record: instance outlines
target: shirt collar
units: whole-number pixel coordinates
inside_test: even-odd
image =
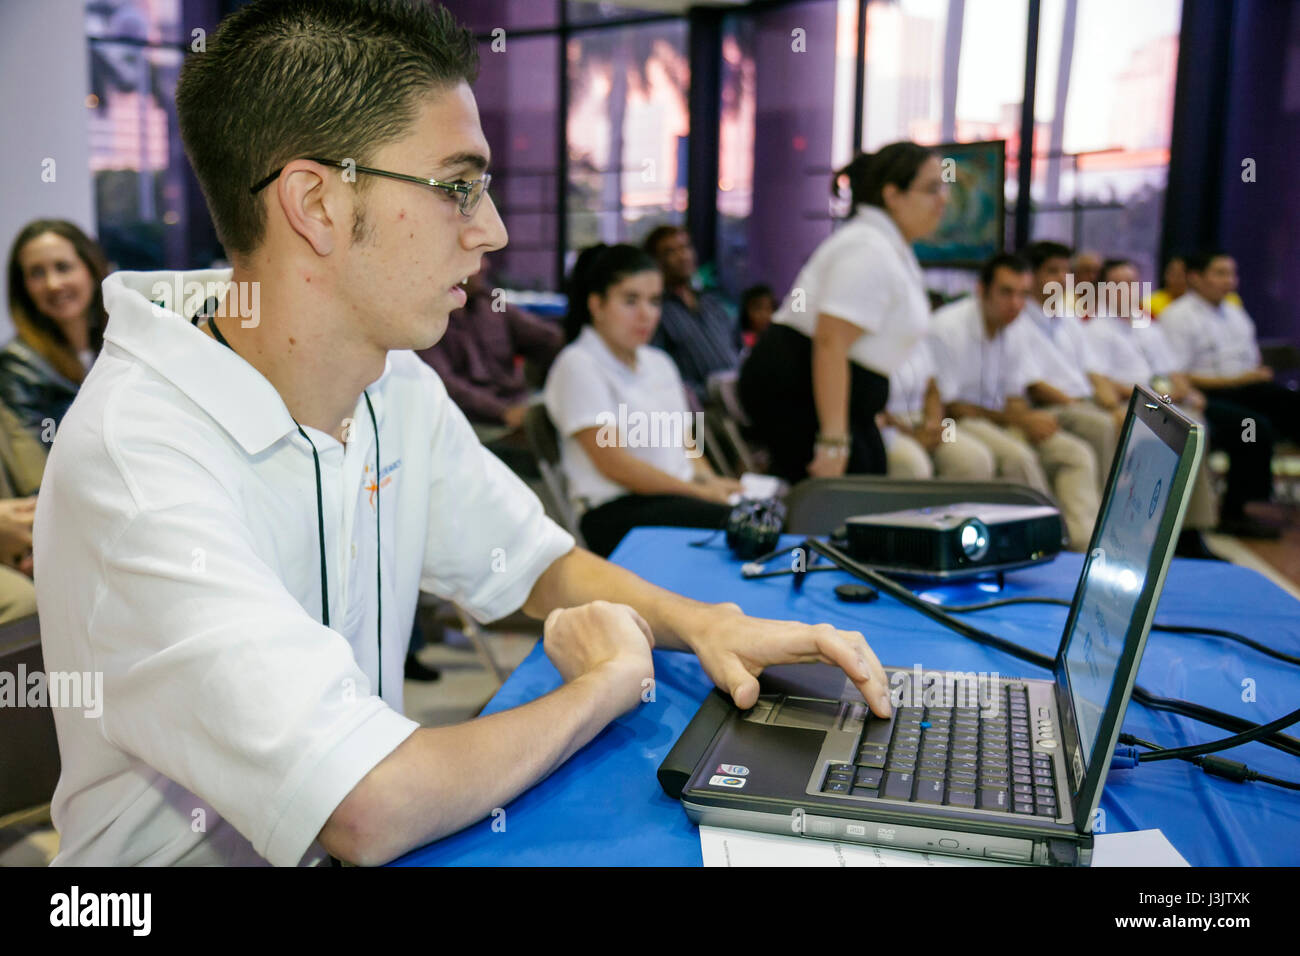
[[[899,254],[906,266],[918,276],[922,276],[922,270],[912,245],[905,238],[892,218],[880,207],[864,204],[859,207],[854,220],[870,227],[881,233]]]
[[[1224,307],[1227,301],[1226,297],[1217,305],[1212,303],[1197,292],[1189,287],[1184,295],[1190,297],[1190,300],[1204,310],[1216,315],[1226,315],[1227,311]]]
[[[1052,336],[1054,318],[1048,315],[1040,303],[1031,298],[1027,298],[1020,319],[1026,319],[1050,337]]]
[[[636,353],[637,369],[631,368],[616,356],[591,324],[583,326],[576,342],[599,362],[609,369],[626,379],[633,379],[644,366],[644,353],[646,346],[639,346]]]
[[[278,391],[265,377],[239,355],[192,325],[187,315],[198,310],[210,293],[221,296],[230,280],[232,269],[183,272],[116,272],[106,278],[103,285],[105,307],[109,317],[103,338],[140,360],[197,404],[250,455],[258,454],[298,428]],[[387,358],[383,375],[368,388],[378,421],[382,419],[383,400],[379,386],[389,374],[392,362]],[[355,414],[368,422],[369,414],[362,396]],[[234,314],[218,322],[234,323],[241,318]]]

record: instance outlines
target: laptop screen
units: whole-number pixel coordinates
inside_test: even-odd
[[[1075,722],[1083,758],[1091,761],[1099,730],[1133,620],[1149,573],[1159,572],[1151,567],[1152,554],[1179,463],[1179,454],[1162,440],[1140,416],[1135,416],[1109,498],[1089,553],[1072,625],[1065,636],[1064,665],[1074,707]]]

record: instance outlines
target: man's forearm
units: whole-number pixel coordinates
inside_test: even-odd
[[[954,419],[969,418],[976,418],[988,420],[998,425],[1008,424],[1007,416],[1005,412],[990,409],[964,402],[950,402],[947,407],[948,415]]]
[[[717,606],[686,598],[649,583],[636,575],[581,548],[576,548],[551,564],[537,581],[523,607],[528,615],[544,619],[554,608],[571,607],[598,600],[629,605],[639,613],[651,627],[658,647],[680,650],[694,649],[684,635],[691,633],[689,618]]]
[[[612,678],[598,667],[536,700],[516,708],[454,726],[418,729],[366,775],[337,807],[319,836],[329,853],[351,862],[374,866],[453,833],[487,815],[551,773],[621,712]]]
[[[1029,385],[1027,391],[1029,396],[1037,405],[1065,405],[1072,404],[1075,400],[1059,389],[1045,382],[1038,381]]]
[[[944,407],[942,399],[936,380],[932,378],[928,381],[923,402],[923,410],[924,422],[929,425],[940,425],[943,417]]]
[[[1193,386],[1201,390],[1211,390],[1231,388],[1260,381],[1252,372],[1236,376],[1212,376],[1189,373],[1188,378]]]

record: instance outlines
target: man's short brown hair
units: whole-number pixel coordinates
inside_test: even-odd
[[[256,0],[223,20],[204,52],[190,53],[182,67],[175,100],[184,147],[204,193],[219,239],[231,257],[251,255],[264,239],[267,193],[250,194],[250,186],[293,159],[315,156],[365,165],[377,148],[406,134],[415,118],[420,98],[477,78],[478,57],[475,39],[445,8],[417,0]],[[355,184],[363,189],[365,176]]]

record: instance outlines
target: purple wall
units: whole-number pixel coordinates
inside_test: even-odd
[[[480,74],[474,89],[484,133],[492,151],[492,194],[509,232],[509,245],[490,259],[494,281],[507,280],[520,287],[557,288],[556,259],[560,209],[557,136],[559,41],[557,36],[510,37],[507,32],[504,50],[493,52],[491,42],[480,44]]]
[[[836,30],[836,5],[834,0],[821,0],[755,12],[756,106],[753,213],[749,223],[749,282],[767,282],[781,298],[792,284],[799,269],[820,241],[830,235],[829,196]],[[806,36],[806,52],[792,52],[792,30],[802,27]]]
[[[1289,0],[1254,0],[1233,6],[1233,36],[1223,160],[1223,186],[1220,211],[1220,244],[1237,258],[1240,275],[1240,293],[1262,339],[1284,339],[1300,344],[1300,169],[1300,6]],[[1242,161],[1248,158],[1255,160],[1255,182],[1242,182]]]

